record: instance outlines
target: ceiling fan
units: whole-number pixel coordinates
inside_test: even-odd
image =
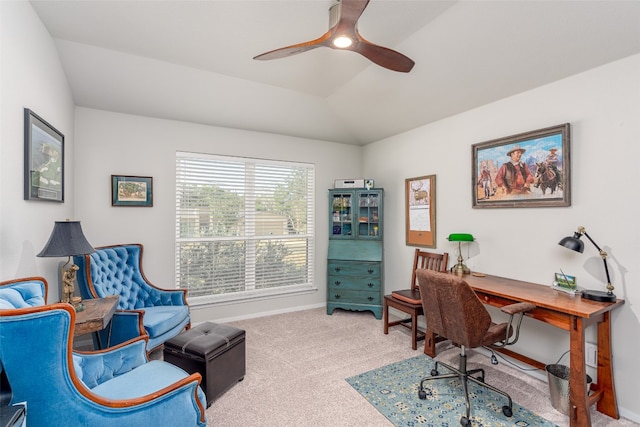
[[[317,39],[277,49],[258,55],[252,59],[265,60],[277,59],[301,53],[322,46],[336,49],[349,50],[360,54],[378,65],[391,70],[401,72],[408,72],[414,67],[414,61],[399,52],[369,42],[360,35],[357,29],[357,22],[370,0],[337,0],[329,9],[329,24],[330,28],[327,32]]]

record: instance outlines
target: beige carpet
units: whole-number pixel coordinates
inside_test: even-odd
[[[212,404],[207,411],[208,425],[231,427],[257,426],[261,427],[306,426],[369,426],[391,427],[391,423],[346,382],[345,378],[420,354],[422,350],[411,351],[409,331],[401,327],[391,328],[389,335],[384,335],[382,321],[376,320],[370,312],[352,312],[337,310],[329,317],[324,309],[309,310],[235,322],[232,325],[246,330],[247,373],[245,378]],[[516,403],[561,426],[569,426],[568,418],[557,411],[550,405],[548,385],[503,363],[493,367],[486,356],[469,352],[469,369],[481,363],[486,370],[486,382],[508,391]],[[613,420],[592,409],[592,422],[595,427],[613,426],[618,427],[639,426],[627,420]],[[441,342],[438,359],[455,363],[459,350]],[[416,372],[417,379],[429,373]]]

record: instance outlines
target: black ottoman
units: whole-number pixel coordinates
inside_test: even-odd
[[[164,347],[164,360],[183,369],[189,373],[199,372],[203,378],[202,385],[206,395],[207,407],[236,383],[244,379],[246,369],[245,354],[245,331],[228,325],[205,322],[165,342]]]

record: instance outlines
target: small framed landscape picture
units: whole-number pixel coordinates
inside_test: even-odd
[[[153,207],[153,177],[111,175],[111,184],[112,206]]]

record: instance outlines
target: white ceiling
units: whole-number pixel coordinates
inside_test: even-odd
[[[580,72],[640,52],[640,1],[465,0],[461,1],[409,0],[371,0],[357,25],[364,38],[409,56],[417,63],[410,73],[397,73],[377,66],[356,53],[320,48],[286,58],[269,61],[252,60],[255,55],[284,46],[314,39],[328,30],[328,10],[333,0],[160,0],[30,0],[34,8],[55,41],[77,105],[139,115],[363,145]]]

